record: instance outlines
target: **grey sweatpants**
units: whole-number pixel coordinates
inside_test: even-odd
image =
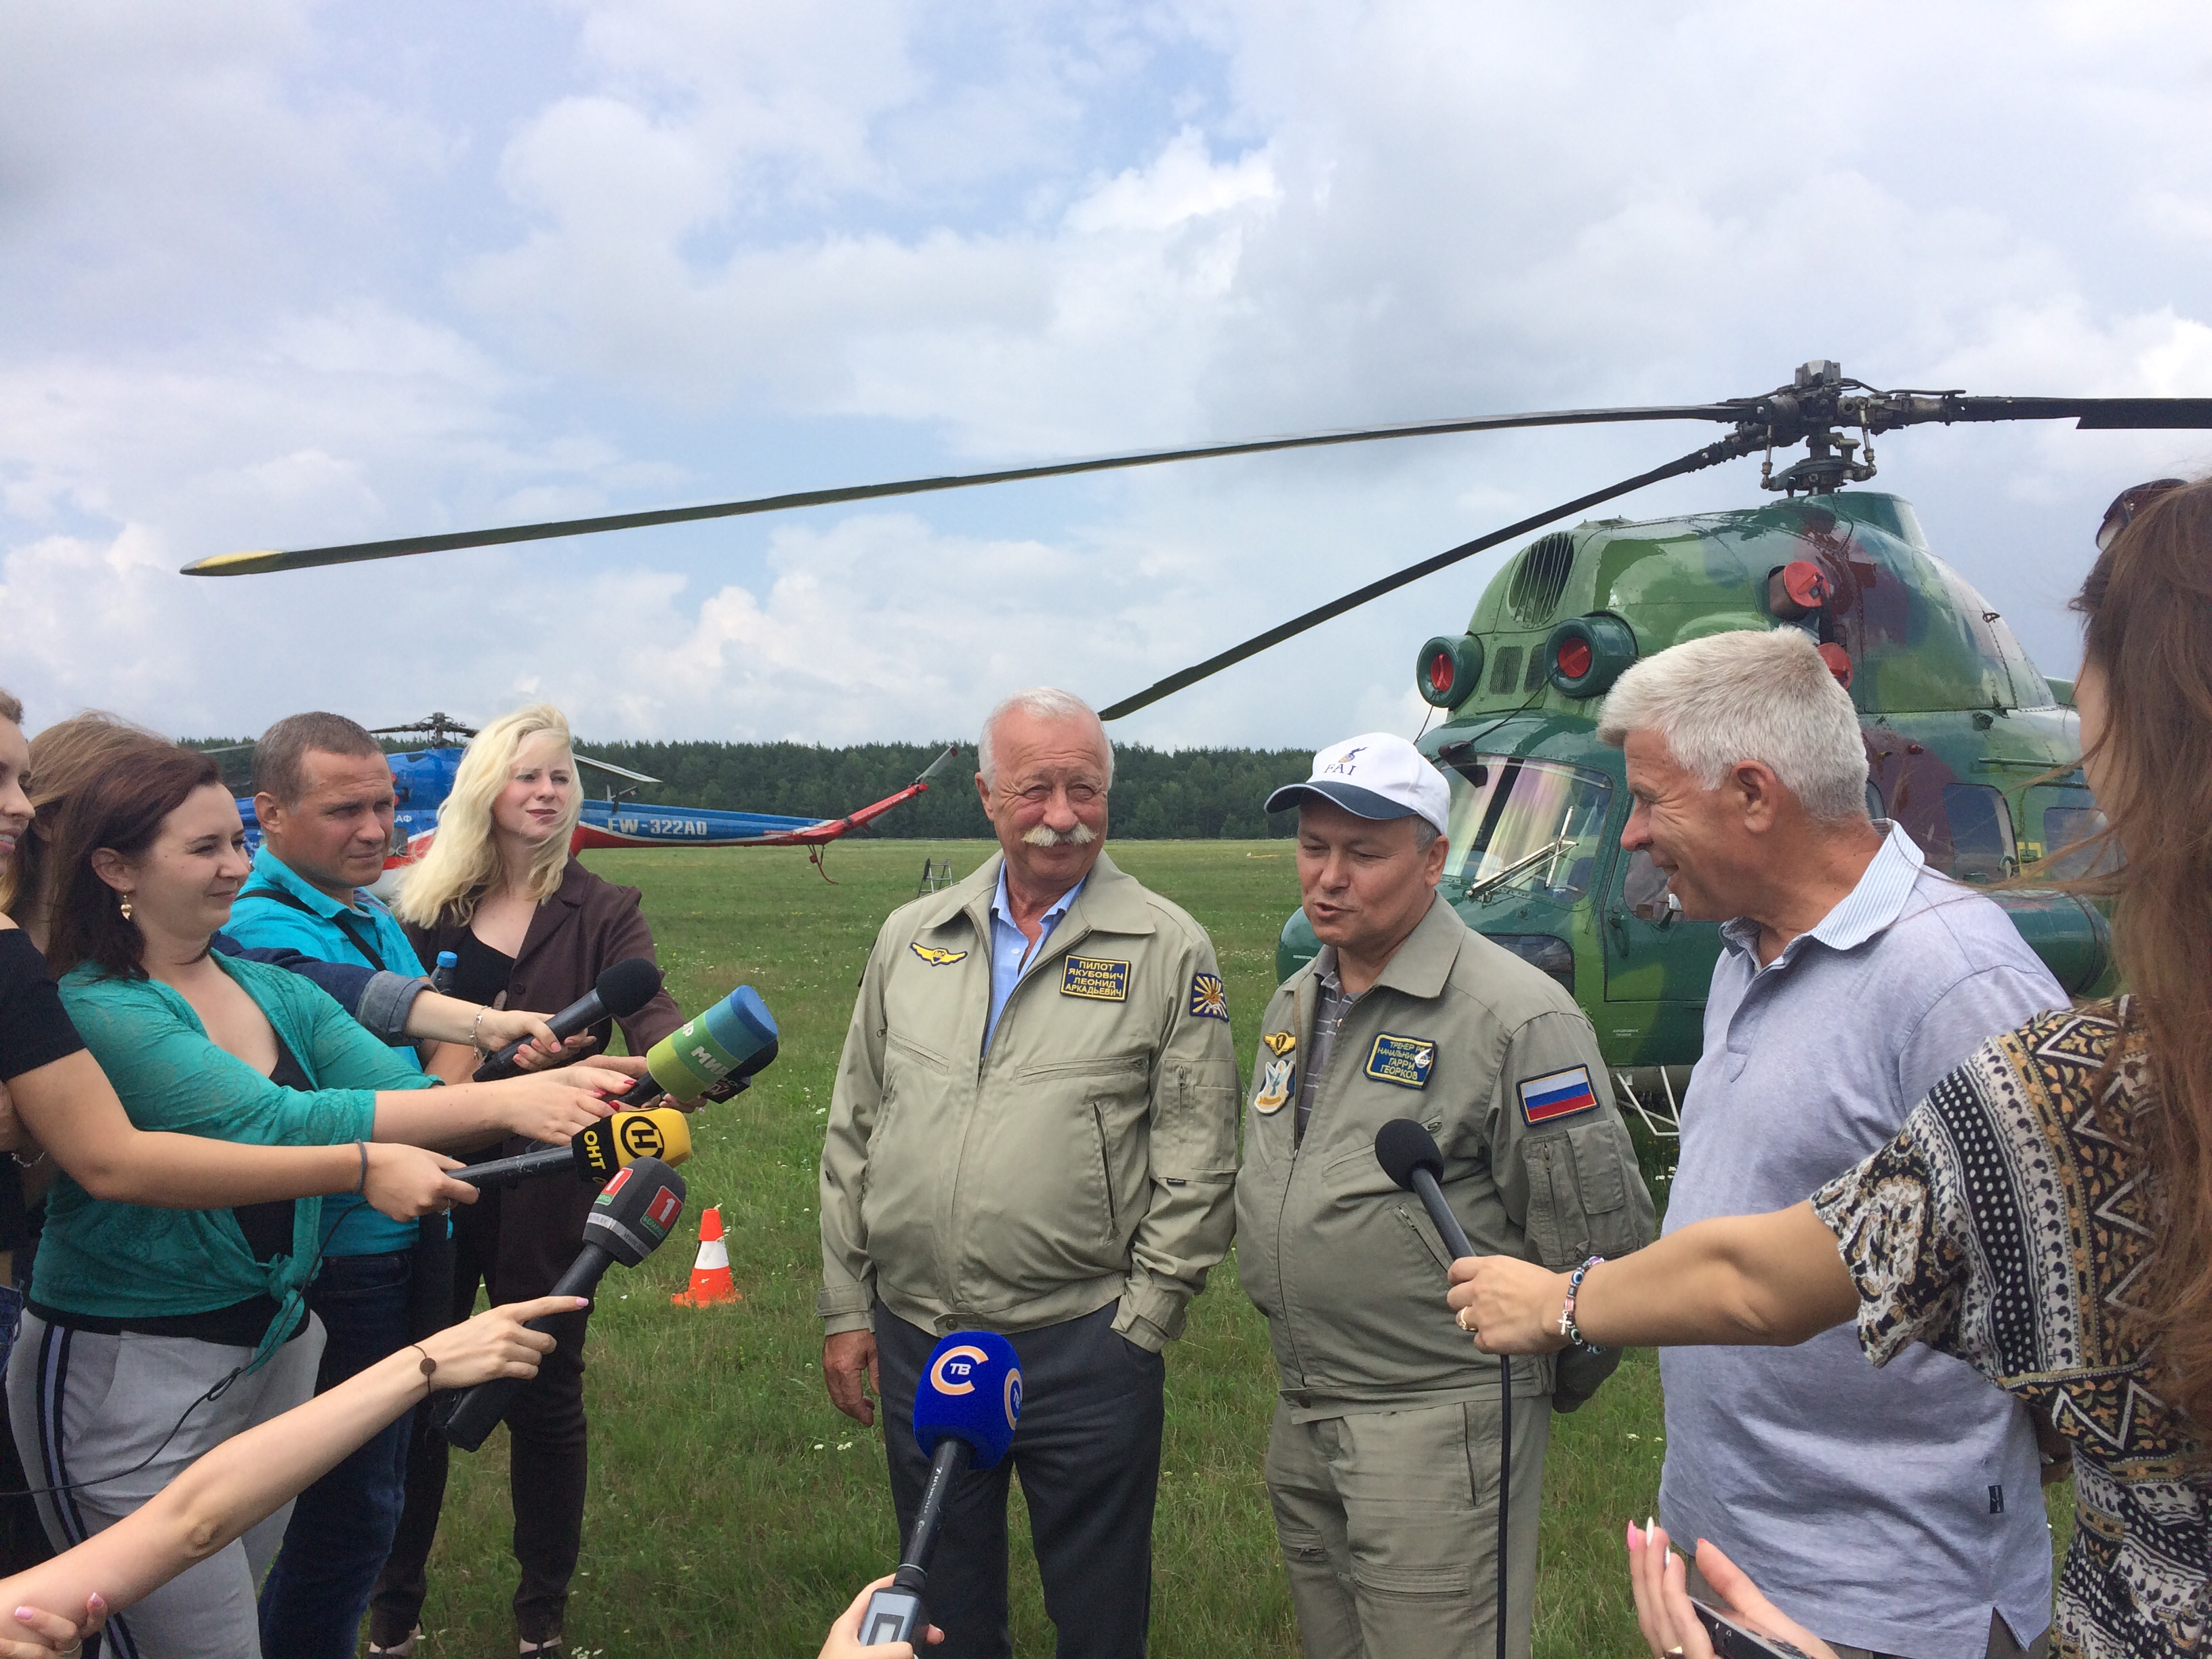
[[[37,1498],[40,1518],[57,1551],[65,1549],[137,1510],[210,1448],[309,1399],[325,1337],[318,1321],[277,1350],[260,1370],[237,1377],[216,1399],[186,1409],[251,1358],[251,1350],[179,1338],[88,1334],[49,1325],[27,1312],[9,1365],[7,1385],[11,1424],[23,1464],[34,1486],[76,1488]],[[258,1659],[257,1587],[282,1539],[293,1505],[289,1503],[238,1540],[155,1591],[107,1625],[109,1649],[121,1659]],[[184,1425],[155,1453],[182,1417]]]

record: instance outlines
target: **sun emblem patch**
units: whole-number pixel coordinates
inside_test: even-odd
[[[1188,1012],[1195,1017],[1217,1019],[1226,1023],[1229,1019],[1223,982],[1218,975],[1201,972],[1195,975],[1191,983]]]
[[[1286,1055],[1295,1049],[1297,1043],[1296,1035],[1288,1030],[1265,1034],[1261,1040],[1269,1051],[1279,1057]]]
[[[1433,1065],[1437,1044],[1431,1040],[1385,1033],[1376,1037],[1364,1067],[1366,1077],[1413,1090],[1425,1090]]]
[[[950,951],[915,943],[909,946],[915,956],[933,966],[951,965],[964,959],[969,953],[964,951]]]
[[[1278,1058],[1264,1063],[1259,1089],[1252,1100],[1255,1111],[1262,1115],[1272,1115],[1287,1103],[1295,1089],[1295,1065],[1288,1058]]]

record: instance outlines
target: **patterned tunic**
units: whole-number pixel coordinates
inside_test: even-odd
[[[1917,1340],[1960,1358],[2051,1422],[2074,1451],[2077,1526],[2059,1578],[2052,1643],[2065,1659],[2203,1659],[2212,1596],[2212,1470],[2190,1464],[2191,1428],[2158,1394],[2154,1357],[2120,1316],[2129,1291],[2148,1265],[2155,1234],[2139,1156],[2111,1131],[2157,1109],[2140,1030],[2131,1033],[2100,1102],[2095,1087],[2127,1021],[2125,1002],[2049,1014],[1990,1042],[1931,1091],[1890,1145],[1813,1195],[1814,1209],[1833,1232],[1860,1293],[1860,1342],[1877,1365]]]

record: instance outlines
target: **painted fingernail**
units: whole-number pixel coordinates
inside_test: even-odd
[[[1633,1551],[1640,1547],[1641,1540],[1632,1519],[1626,1524],[1626,1547],[1629,1550]]]
[[[104,1597],[95,1592],[88,1598],[88,1607],[102,1612],[106,1611],[108,1604],[105,1601]]]
[[[33,1610],[27,1606],[19,1606],[15,1612],[15,1615],[19,1621],[27,1623],[33,1616]]]

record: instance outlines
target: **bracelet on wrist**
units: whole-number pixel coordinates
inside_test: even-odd
[[[1593,1355],[1603,1351],[1600,1346],[1585,1340],[1575,1322],[1575,1314],[1579,1291],[1589,1271],[1606,1260],[1601,1255],[1593,1255],[1571,1273],[1562,1312],[1557,1328],[1571,1346]]]
[[[420,1375],[427,1381],[433,1377],[437,1369],[437,1363],[419,1343],[409,1345],[412,1350],[422,1356],[419,1368]]]
[[[471,1045],[480,1057],[484,1055],[486,1052],[480,1040],[480,1028],[483,1018],[491,1011],[488,1006],[479,1008],[471,1024],[470,1036]]]
[[[366,1141],[357,1141],[356,1145],[359,1158],[359,1170],[356,1186],[353,1192],[357,1196],[364,1194],[368,1170],[368,1146]]]
[[[18,1151],[10,1154],[16,1164],[21,1168],[27,1170],[34,1167],[45,1160],[47,1155],[46,1151],[42,1147],[35,1156],[27,1158]]]

